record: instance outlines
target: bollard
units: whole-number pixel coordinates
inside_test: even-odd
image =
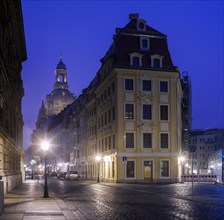
[[[0,215],[2,215],[4,211],[4,186],[1,175],[0,178]]]

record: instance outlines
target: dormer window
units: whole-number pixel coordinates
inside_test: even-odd
[[[153,61],[153,67],[158,68],[160,68],[160,59],[156,58],[154,58]]]
[[[137,53],[134,53],[130,54],[130,65],[134,67],[138,67],[142,66],[142,54]]]
[[[136,67],[140,66],[140,58],[136,56],[135,55],[132,59],[132,66]]]
[[[137,23],[137,29],[141,31],[146,31],[146,21],[142,19],[139,19]]]
[[[163,60],[163,56],[156,54],[154,55],[152,55],[151,58],[151,67],[154,68],[163,68],[162,61]]]
[[[140,49],[143,50],[148,51],[149,49],[149,38],[145,37],[141,37],[140,40]]]

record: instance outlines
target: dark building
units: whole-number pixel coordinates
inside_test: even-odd
[[[9,191],[22,181],[23,150],[23,118],[21,110],[21,104],[24,93],[23,83],[21,78],[22,64],[27,58],[22,12],[21,1],[19,0],[1,0],[0,3],[0,175],[2,176],[4,183],[4,189],[5,193]]]

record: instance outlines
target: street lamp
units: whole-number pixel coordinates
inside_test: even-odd
[[[41,144],[42,148],[44,152],[45,166],[45,179],[44,190],[44,194],[43,198],[49,198],[48,191],[47,179],[46,164],[46,152],[49,148],[49,143],[47,141],[43,141]]]
[[[95,158],[97,162],[98,169],[96,170],[98,170],[97,179],[97,183],[99,183],[99,163],[101,159],[102,158],[98,155],[99,156],[95,156],[97,157]]]

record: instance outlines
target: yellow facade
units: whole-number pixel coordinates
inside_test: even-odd
[[[97,100],[93,106],[96,106],[96,113],[95,118],[97,118],[100,124],[97,128],[94,140],[95,151],[91,151],[89,155],[93,159],[90,163],[94,168],[91,177],[98,174],[97,170],[99,165],[99,175],[100,179],[105,181],[122,182],[167,181],[177,181],[178,177],[178,163],[177,158],[180,151],[181,143],[181,86],[178,72],[162,72],[147,70],[113,69],[108,75],[103,82],[96,90],[96,100],[101,97],[102,93],[104,97],[104,91],[108,91],[108,87],[114,83],[114,92],[111,91],[110,96],[106,95],[102,102],[97,106]],[[142,105],[147,104],[152,105],[152,120],[144,120],[142,117]],[[134,105],[134,119],[125,119],[125,103],[130,103]],[[152,134],[152,147],[144,149],[142,136],[144,132]],[[126,132],[134,133],[134,148],[126,148]],[[168,106],[168,120],[160,120],[160,105],[164,104]],[[162,149],[160,146],[160,134],[164,132],[168,134],[168,148]],[[152,84],[152,88],[150,92],[143,92],[141,86],[144,79],[150,79]],[[126,79],[133,79],[134,85],[133,91],[125,91],[124,85]],[[160,80],[168,82],[168,92],[160,92],[159,89]],[[161,175],[161,166],[162,161],[167,161],[168,171],[168,176]],[[109,145],[109,136],[111,140],[115,134],[115,148]],[[115,111],[115,121],[112,115],[110,121],[108,118],[108,112],[112,113],[114,107]],[[98,162],[93,160],[95,155],[100,155],[102,159]],[[130,166],[131,171],[127,171],[127,166]],[[90,120],[88,124],[92,124],[94,120]],[[105,113],[107,114],[106,124],[105,122]],[[124,162],[125,158],[128,162]]]

